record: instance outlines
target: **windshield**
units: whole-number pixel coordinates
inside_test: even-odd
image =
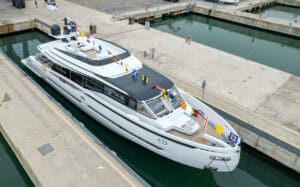
[[[141,102],[140,101],[137,105],[137,111],[142,114],[153,119],[155,119],[155,117],[153,113],[150,113],[152,112],[148,110],[150,109],[147,109],[146,105],[145,105]]]
[[[161,96],[156,98],[146,102],[146,103],[153,112],[154,113],[159,117],[161,117],[169,113],[169,109],[168,111],[163,101],[165,99]]]
[[[157,117],[161,117],[168,114],[174,110],[180,107],[180,103],[183,99],[181,97],[179,93],[175,87],[174,87],[169,91],[167,93],[167,97],[164,95],[163,94],[158,97],[154,98],[150,100],[146,101],[146,103],[151,110]]]

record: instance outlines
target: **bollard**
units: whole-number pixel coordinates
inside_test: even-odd
[[[129,25],[134,24],[135,23],[135,19],[133,17],[129,17]]]
[[[90,25],[90,34],[96,34],[97,30],[96,32],[96,25],[92,23]]]

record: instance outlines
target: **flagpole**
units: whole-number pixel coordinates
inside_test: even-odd
[[[203,131],[203,135],[205,132],[205,130],[208,123],[209,119],[208,117],[205,117]]]

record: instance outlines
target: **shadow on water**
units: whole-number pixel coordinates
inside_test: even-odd
[[[185,38],[189,35],[192,35],[193,41],[240,56],[244,58],[258,62],[290,73],[300,76],[300,38],[290,37],[272,32],[268,32],[250,27],[246,27],[241,25],[195,14],[186,14],[178,16],[161,18],[151,22],[151,27],[152,27],[162,31]]]
[[[32,32],[19,33],[13,42],[12,36],[6,36],[1,43],[0,48],[8,56],[21,68],[27,73],[60,104],[67,110],[78,120],[84,124],[94,135],[108,147],[116,153],[119,157],[152,186],[235,186],[236,183],[239,186],[282,186],[282,181],[291,186],[299,186],[298,178],[298,174],[281,165],[276,164],[260,154],[244,145],[247,149],[243,148],[241,156],[241,160],[239,165],[235,171],[231,173],[219,173],[208,170],[199,170],[176,163],[147,150],[142,147],[123,138],[113,133],[75,107],[73,104],[67,101],[57,92],[49,86],[42,80],[35,76],[19,62],[27,54],[34,54],[36,51],[36,46],[41,43],[51,40],[46,36],[36,31]]]
[[[0,186],[33,186],[33,185],[30,179],[27,175],[15,156],[9,146],[5,141],[4,137],[3,137],[0,132]]]

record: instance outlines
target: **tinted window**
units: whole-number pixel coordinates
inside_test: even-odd
[[[53,70],[58,73],[64,76],[69,78],[70,72],[69,70],[58,65],[54,64],[53,63],[52,68]]]
[[[83,79],[82,75],[78,74],[80,73],[71,72],[71,80],[75,82],[80,85],[82,85],[83,81]]]
[[[129,98],[128,101],[127,105],[129,105],[127,106],[133,109],[136,110],[136,106],[137,104],[136,100],[135,100],[131,98]]]
[[[91,78],[85,77],[83,83],[83,87],[84,87],[91,90],[101,93],[103,93],[104,89],[104,84],[96,80]]]
[[[105,94],[110,97],[119,102],[123,104],[126,104],[127,96],[122,93],[119,92],[107,86],[104,86],[104,94]]]
[[[58,65],[54,64],[53,63],[52,68],[55,72],[56,72],[70,79],[76,83],[90,90],[97,91],[95,92],[103,93],[108,96],[121,103],[135,110],[136,110],[137,106],[137,101],[131,98],[130,98],[126,95],[108,86],[107,86],[101,82],[92,78],[87,77],[75,72],[71,72],[71,71]]]

